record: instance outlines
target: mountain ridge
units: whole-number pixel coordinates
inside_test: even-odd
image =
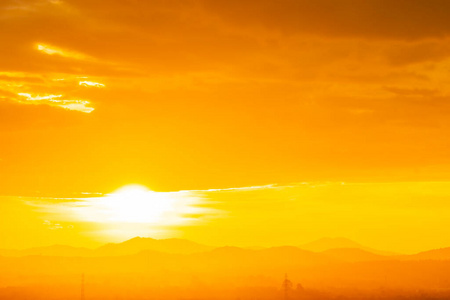
[[[400,254],[388,251],[383,251],[364,246],[356,242],[346,238],[342,237],[331,238],[329,237],[325,237],[299,246],[299,248],[316,252],[321,252],[326,251],[331,249],[348,248],[355,248],[359,249],[379,255],[386,256],[392,256]]]
[[[20,257],[33,255],[65,257],[114,257],[138,254],[144,251],[151,251],[170,254],[182,254],[186,255],[210,252],[220,253],[221,251],[225,253],[232,251],[239,253],[265,253],[276,252],[282,255],[289,253],[299,254],[302,250],[304,255],[310,255],[311,253],[324,255],[329,258],[345,261],[360,261],[393,259],[394,260],[450,260],[450,247],[446,248],[434,249],[409,255],[396,254],[391,252],[381,251],[367,247],[346,238],[324,238],[299,246],[256,247],[237,247],[233,246],[217,247],[209,246],[188,240],[176,238],[162,239],[157,239],[146,237],[135,237],[120,243],[109,243],[93,249],[63,245],[56,245],[31,248],[22,250],[4,249],[0,249],[0,256],[7,257]]]

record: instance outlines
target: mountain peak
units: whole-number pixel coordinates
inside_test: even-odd
[[[156,241],[156,239],[148,237],[143,237],[137,236],[135,237],[134,237],[123,242],[120,243],[124,243],[133,242],[152,241]]]
[[[329,237],[325,237],[314,241],[300,246],[300,248],[307,250],[318,252],[326,251],[327,250],[337,248],[361,248],[364,246],[362,246],[358,243],[351,240],[347,238],[341,237],[334,237],[336,238]]]
[[[300,246],[300,248],[316,252],[322,252],[333,249],[346,248],[360,249],[374,254],[388,256],[397,254],[390,252],[377,250],[360,244],[347,238],[341,237],[337,237],[333,238],[329,237],[325,237],[309,243]]]
[[[149,250],[174,254],[189,254],[208,251],[212,249],[212,247],[203,245],[187,240],[174,238],[166,239],[155,239],[147,237],[135,237],[121,243],[111,243],[100,247],[96,250],[97,254],[105,256],[111,256],[135,254],[142,251]]]

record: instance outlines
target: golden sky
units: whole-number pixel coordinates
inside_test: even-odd
[[[345,236],[386,250],[413,251],[450,245],[445,236],[450,224],[444,219],[450,197],[450,141],[449,100],[450,35],[449,1],[388,0],[244,1],[226,0],[141,1],[59,0],[5,0],[0,2],[0,23],[2,42],[0,50],[0,156],[1,233],[10,237],[0,243],[0,247],[24,247],[56,243],[91,245],[110,239],[134,235],[175,235],[213,244],[260,245],[297,244],[325,236]],[[164,233],[139,226],[118,234],[110,219],[85,219],[99,208],[95,193],[101,198],[131,184],[137,184],[157,192],[185,192],[179,214],[158,223],[174,231]],[[79,198],[86,212],[77,218],[72,205],[59,205]],[[197,221],[185,228],[179,224],[191,213]],[[74,226],[71,234],[64,233],[65,226]],[[20,232],[25,238],[12,238]],[[154,199],[167,194],[152,194]]]

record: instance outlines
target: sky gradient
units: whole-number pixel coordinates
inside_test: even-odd
[[[182,218],[194,208],[197,221],[186,225],[162,224],[173,230],[165,234],[216,244],[257,245],[299,244],[325,236],[343,236],[386,250],[411,252],[450,245],[445,217],[450,197],[450,118],[449,76],[450,58],[450,2],[442,0],[418,1],[283,0],[279,1],[189,0],[179,1],[7,0],[0,3],[0,24],[4,45],[0,50],[0,181],[2,236],[7,236],[0,248],[16,248],[59,243],[90,246],[149,230],[146,226],[114,237],[91,233],[113,230],[105,220],[74,220],[62,202],[96,203],[90,197],[103,197],[131,184],[138,184],[158,193],[183,192],[199,201],[185,205],[187,210],[178,215]],[[40,224],[33,237],[21,240],[12,236],[33,227],[29,224]],[[69,234],[55,225],[63,223],[77,232]],[[222,240],[213,236],[221,231]]]

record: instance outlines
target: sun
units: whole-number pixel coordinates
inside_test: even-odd
[[[174,212],[178,211],[178,198],[170,193],[166,193],[154,192],[143,186],[139,185],[127,185],[112,193],[103,198],[99,204],[103,209],[104,217],[113,222],[138,223],[145,223],[149,224],[154,223],[166,223],[170,219]]]
[[[159,238],[175,237],[183,228],[208,221],[208,218],[218,215],[218,211],[208,208],[202,195],[196,191],[155,192],[142,185],[131,184],[118,189],[112,193],[99,196],[93,196],[78,198],[73,202],[65,202],[58,206],[42,207],[54,216],[58,215],[58,220],[95,224],[88,234],[102,239],[109,240],[113,239],[117,241],[138,236],[149,236]]]

